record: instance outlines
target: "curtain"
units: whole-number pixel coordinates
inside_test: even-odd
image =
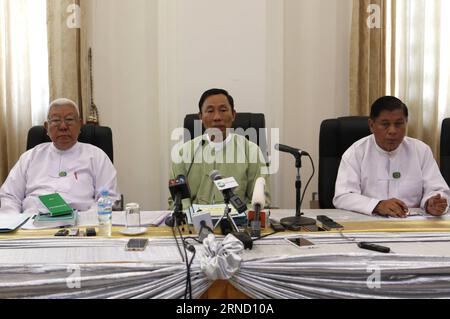
[[[353,0],[353,11],[352,16],[351,39],[350,68],[350,82],[349,86],[350,94],[349,99],[351,115],[369,115],[371,105],[376,99],[385,94],[386,88],[386,57],[385,53],[386,45],[386,24],[387,20],[386,11],[386,0]]]
[[[48,87],[46,18],[46,5],[45,0],[0,0],[0,180],[1,184],[21,154],[25,151],[27,132],[32,125],[40,123],[44,120],[49,98]]]
[[[84,106],[87,100],[88,88],[87,83],[87,60],[85,20],[86,14],[85,5],[85,1],[81,0],[47,0],[47,16],[48,38],[49,62],[50,88],[50,100],[62,97],[68,98],[78,103],[80,110],[80,114],[83,118],[84,112]]]
[[[389,93],[397,96],[405,102],[410,111],[409,122],[409,135],[421,139],[431,147],[437,159],[441,123],[444,118],[450,116],[450,24],[448,16],[450,12],[450,0],[397,0],[393,4],[396,14],[395,37],[392,41],[395,57],[393,68],[395,73],[390,83],[392,87]]]

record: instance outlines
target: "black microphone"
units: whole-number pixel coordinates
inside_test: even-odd
[[[191,162],[186,175],[186,178],[188,178],[191,170],[197,153],[198,153],[199,149],[201,149],[204,145],[206,141],[202,138],[202,140],[201,142],[197,147],[192,158]]]
[[[185,223],[185,215],[182,209],[182,200],[184,199],[191,198],[191,195],[189,187],[187,183],[186,177],[183,175],[178,175],[177,178],[169,180],[169,188],[171,196],[174,201],[174,213],[165,220],[166,225],[172,227],[177,225],[181,225]]]
[[[238,196],[233,193],[232,189],[223,189],[222,192],[224,196],[225,202],[229,201],[232,205],[238,212],[238,213],[242,213],[246,211],[247,210],[247,206],[246,205]],[[209,175],[212,181],[214,182],[214,181],[223,179],[223,177],[221,176],[219,171],[215,170],[213,170]]]
[[[297,156],[301,156],[305,155],[308,156],[309,154],[308,152],[295,148],[286,145],[280,144],[276,144],[275,147],[275,149],[281,152],[289,153],[297,157]]]

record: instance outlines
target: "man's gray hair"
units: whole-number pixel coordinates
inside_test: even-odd
[[[47,114],[47,118],[49,117],[50,111],[53,107],[62,106],[68,105],[73,106],[76,111],[77,116],[79,117],[79,109],[77,104],[73,101],[69,99],[65,98],[58,98],[50,103]]]

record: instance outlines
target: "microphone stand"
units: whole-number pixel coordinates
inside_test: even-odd
[[[316,224],[316,221],[313,219],[301,216],[304,214],[301,211],[301,182],[300,169],[302,165],[301,162],[301,153],[295,155],[296,160],[295,165],[297,172],[295,184],[296,194],[296,215],[293,217],[289,217],[281,219],[280,223],[288,228],[296,228],[301,226],[314,225]]]
[[[172,227],[176,227],[181,226],[182,231],[184,231],[184,225],[188,226],[189,233],[192,233],[190,227],[187,222],[187,218],[182,208],[182,203],[181,194],[177,194],[175,197],[174,210],[172,215],[173,225]]]
[[[214,227],[215,230],[217,227],[225,217],[233,229],[234,232],[239,232],[239,230],[233,219],[231,218],[229,214],[231,210],[229,207],[230,201],[230,197],[228,193],[227,192],[223,192],[225,206],[224,210],[224,214],[222,216],[218,221]]]

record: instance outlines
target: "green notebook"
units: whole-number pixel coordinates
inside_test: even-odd
[[[64,200],[58,193],[54,193],[54,194],[39,196],[39,198],[48,210],[51,217],[67,215],[73,213],[73,210]]]

